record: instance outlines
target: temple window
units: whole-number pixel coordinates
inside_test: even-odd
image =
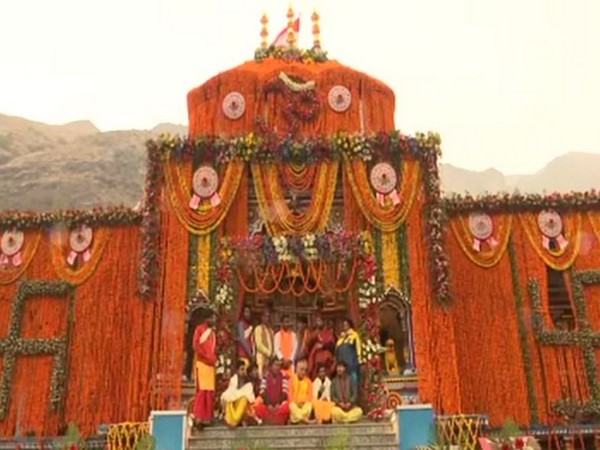
[[[553,323],[556,328],[560,328],[573,329],[574,325],[574,316],[567,283],[568,279],[568,274],[563,271],[556,271],[547,265],[547,282],[548,304],[549,313]]]

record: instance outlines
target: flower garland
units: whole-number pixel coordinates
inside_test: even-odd
[[[479,196],[463,195],[453,195],[442,200],[443,206],[449,216],[453,216],[477,211],[505,213],[537,212],[548,209],[552,209],[560,212],[567,211],[587,211],[600,209],[600,192],[593,190],[585,192],[555,193],[548,195],[533,194],[505,193]]]
[[[61,210],[49,213],[37,213],[14,211],[8,211],[0,213],[0,230],[11,229],[18,229],[23,231],[29,229],[50,227],[58,223],[64,224],[68,227],[74,227],[83,224],[96,227],[103,226],[116,226],[138,224],[143,216],[140,213],[130,208],[121,207],[95,208],[88,210]]]
[[[533,314],[533,327],[536,338],[542,345],[555,346],[572,346],[582,348],[585,369],[592,397],[585,404],[569,398],[561,399],[553,405],[554,412],[564,417],[573,418],[579,414],[600,418],[600,383],[598,379],[598,372],[596,358],[596,352],[600,347],[600,333],[592,329],[587,318],[586,301],[584,291],[585,285],[595,285],[600,284],[600,270],[589,270],[585,271],[572,272],[572,292],[578,326],[576,330],[549,330],[545,325],[539,283],[535,280],[530,280],[528,284],[529,294],[532,300]]]
[[[7,337],[0,340],[0,354],[3,358],[3,369],[0,384],[0,420],[4,419],[8,414],[10,406],[10,395],[12,387],[12,380],[17,360],[21,356],[46,355],[53,356],[53,361],[51,377],[50,402],[53,410],[60,410],[66,393],[65,386],[67,381],[68,359],[68,353],[74,321],[74,311],[75,305],[74,288],[66,282],[34,281],[21,282],[13,300],[9,329]],[[25,309],[25,302],[31,297],[51,297],[66,298],[68,302],[67,336],[56,338],[38,339],[22,338],[21,331]]]
[[[375,134],[365,134],[340,132],[328,137],[324,136],[311,137],[295,140],[288,136],[282,137],[261,129],[261,132],[227,138],[210,136],[201,136],[193,140],[178,136],[163,134],[157,140],[148,142],[149,157],[156,152],[164,155],[171,151],[174,158],[188,160],[194,157],[219,164],[225,164],[235,160],[239,160],[250,163],[272,163],[276,162],[300,164],[311,164],[316,162],[347,159],[358,159],[364,161],[369,161],[395,153],[405,154],[435,166],[435,176],[437,176],[437,158],[441,152],[439,135],[432,133],[418,133],[413,137],[405,135],[398,131]],[[437,184],[439,190],[439,180]]]
[[[314,81],[305,82],[301,80],[296,80],[286,74],[282,71],[278,78],[266,84],[264,90],[265,93],[276,92],[282,94],[284,101],[283,114],[290,127],[289,133],[292,135],[296,134],[301,123],[306,123],[313,122],[318,116],[320,112],[320,104],[318,96],[315,89],[315,85]]]
[[[254,58],[256,62],[261,62],[269,58],[278,59],[290,62],[294,61],[304,63],[322,63],[328,61],[327,53],[317,46],[310,49],[305,49],[271,46],[265,49],[260,48],[255,51]]]
[[[139,258],[138,289],[140,297],[148,300],[156,294],[156,284],[158,280],[161,264],[160,243],[160,194],[164,176],[163,165],[163,156],[168,149],[163,146],[167,143],[162,142],[162,151],[158,150],[157,142],[147,141],[147,169],[145,185],[144,203],[142,208],[141,237],[142,244]]]

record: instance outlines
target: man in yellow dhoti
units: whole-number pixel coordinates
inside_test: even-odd
[[[290,421],[292,424],[301,423],[310,423],[310,418],[313,408],[312,404],[313,394],[312,382],[308,376],[308,365],[306,359],[298,362],[296,373],[293,377],[289,396],[290,410]]]
[[[266,308],[261,317],[261,322],[254,330],[254,339],[256,354],[256,363],[258,368],[259,376],[262,379],[266,374],[271,360],[274,355],[274,332],[270,325],[270,312]]]
[[[339,361],[336,366],[336,376],[332,382],[331,391],[332,399],[335,404],[331,411],[333,423],[349,423],[358,421],[362,416],[363,413],[361,408],[357,406],[357,401],[358,397],[357,388],[353,378],[348,375],[347,370],[347,363],[344,361]]]
[[[237,364],[237,372],[230,380],[228,388],[224,391],[221,397],[221,403],[225,421],[229,427],[235,427],[240,424],[245,417],[249,407],[255,400],[254,387],[252,381],[247,376],[246,361],[240,360]]]
[[[325,423],[331,421],[331,412],[334,404],[331,400],[331,381],[327,375],[327,364],[322,364],[318,366],[317,373],[317,377],[313,382],[313,407],[316,419],[319,424]]]

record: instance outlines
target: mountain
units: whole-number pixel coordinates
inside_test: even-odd
[[[69,208],[87,208],[100,205],[136,205],[142,196],[145,172],[145,142],[165,132],[183,135],[187,133],[187,126],[167,123],[162,123],[149,130],[136,130],[101,132],[90,121],[79,121],[61,125],[49,125],[17,117],[0,114],[0,210],[17,210],[44,211]],[[573,152],[556,158],[536,173],[527,175],[505,175],[493,168],[482,171],[471,171],[448,164],[440,164],[440,173],[444,194],[465,193],[476,194],[519,191],[532,193],[578,191],[600,188],[600,154]]]

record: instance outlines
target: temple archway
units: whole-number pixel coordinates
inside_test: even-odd
[[[383,366],[388,376],[414,375],[415,371],[414,348],[412,336],[412,316],[410,300],[405,294],[394,287],[390,287],[386,292],[384,298],[379,307],[379,314],[381,326],[381,345],[386,347],[388,350],[383,356]]]

